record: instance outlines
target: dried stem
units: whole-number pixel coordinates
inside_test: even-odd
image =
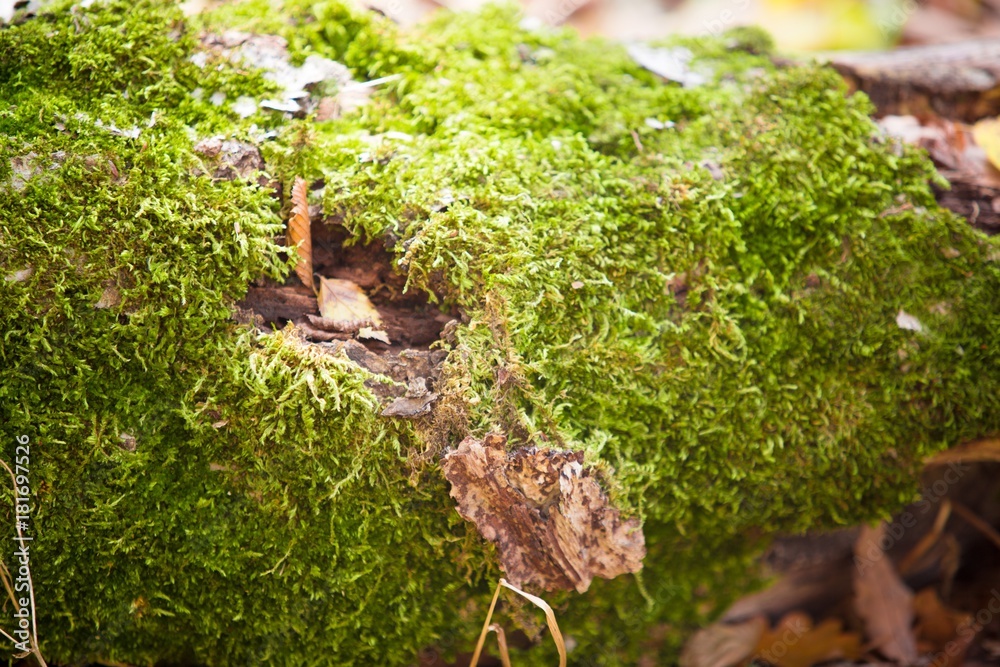
[[[30,565],[25,564],[30,603],[30,612],[32,624],[32,629],[29,639],[31,650],[28,654],[33,654],[41,667],[47,667],[47,664],[41,654],[38,643],[35,596],[33,582],[30,571]],[[16,610],[20,611],[21,607],[11,585],[11,577],[5,565],[2,566],[3,572],[0,576],[3,580],[4,586]],[[0,458],[0,464],[10,475],[14,491],[15,499],[17,496],[17,486],[16,477],[7,463]],[[15,527],[19,544],[23,549],[25,539],[19,521],[15,519]]]
[[[477,667],[487,634],[492,630],[497,633],[500,650],[501,661],[504,667],[510,667],[509,654],[505,636],[502,629],[498,625],[490,623],[502,587],[508,588],[531,602],[543,610],[546,616],[548,628],[556,645],[559,656],[559,667],[566,667],[567,657],[565,643],[553,611],[545,601],[520,589],[501,578],[499,581],[469,667]]]

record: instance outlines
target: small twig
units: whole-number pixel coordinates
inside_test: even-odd
[[[899,574],[905,576],[916,564],[939,540],[953,508],[950,500],[946,498],[942,502],[931,530],[920,539],[898,566]]]
[[[631,135],[634,143],[639,153],[644,153],[644,147],[641,141],[638,133],[634,130],[630,130]]]
[[[977,515],[968,508],[957,502],[953,502],[953,508],[956,513],[985,536],[1000,549],[1000,534],[992,526]]]

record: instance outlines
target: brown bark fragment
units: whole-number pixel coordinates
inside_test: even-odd
[[[246,296],[238,305],[242,309],[252,311],[263,318],[265,322],[278,322],[282,320],[293,320],[307,314],[319,314],[318,304],[315,295],[306,287],[291,286],[287,287],[250,287]]]
[[[987,116],[1000,114],[1000,40],[984,39],[953,44],[906,48],[888,52],[863,52],[832,54],[829,61],[853,87],[866,93],[876,105],[880,116],[892,114],[923,117],[936,116],[971,122]]]
[[[623,520],[583,463],[583,453],[530,447],[507,453],[505,437],[491,433],[481,441],[469,436],[443,458],[442,467],[452,487],[451,494],[458,502],[458,512],[466,519],[474,523],[483,537],[497,545],[501,564],[509,581],[520,587],[532,585],[548,590],[571,589],[585,593],[594,577],[613,578],[621,574],[640,571],[645,553],[644,536],[638,518]]]

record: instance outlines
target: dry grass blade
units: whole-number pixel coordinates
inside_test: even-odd
[[[560,658],[559,667],[566,667],[567,661],[567,655],[564,641],[553,611],[545,601],[538,597],[525,592],[501,578],[499,584],[515,592],[528,600],[543,610],[546,616],[548,628],[556,645]]]
[[[502,585],[499,582],[496,588],[480,635],[470,663],[470,667],[477,667],[485,642],[487,636],[490,630],[492,618]]]
[[[47,667],[47,663],[42,656],[38,644],[37,637],[36,608],[34,588],[29,565],[24,564],[27,574],[27,579],[32,627],[29,641],[31,648],[29,654],[34,655],[40,667]],[[3,573],[2,577],[4,585],[16,610],[20,612],[21,606],[10,585],[11,581],[10,574],[4,563],[0,562]],[[18,488],[16,477],[7,463],[0,458],[0,465],[9,473],[16,497]],[[25,541],[20,522],[15,521],[17,540],[23,548]]]
[[[303,284],[314,290],[311,235],[311,223],[307,198],[308,190],[308,183],[300,177],[296,177],[292,189],[292,212],[288,223],[287,244],[290,248],[296,248],[298,255],[298,261],[295,267],[295,272]]]
[[[500,625],[494,623],[489,626],[489,630],[497,634],[497,638],[499,650],[499,655],[502,667],[511,667],[508,647],[504,630]]]
[[[525,598],[543,610],[546,616],[547,625],[555,643],[560,657],[559,667],[566,667],[567,661],[567,655],[565,643],[553,611],[549,605],[539,597],[529,594],[501,578],[499,581],[490,605],[487,616],[470,663],[470,667],[477,667],[484,645],[487,634],[492,630],[497,631],[500,647],[502,664],[506,667],[510,665],[505,636],[500,628],[491,622],[501,588],[505,587]]]

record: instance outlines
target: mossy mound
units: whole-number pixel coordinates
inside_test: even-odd
[[[435,456],[467,435],[503,431],[511,448],[531,444],[583,450],[620,508],[643,521],[648,554],[642,576],[595,582],[586,596],[550,594],[578,664],[629,664],[644,652],[669,662],[681,631],[695,626],[754,579],[747,560],[773,531],[839,525],[884,514],[913,498],[915,469],[927,453],[1000,428],[1000,247],[933,203],[927,158],[879,136],[863,95],[849,96],[831,70],[773,65],[753,33],[684,42],[707,83],[685,89],[639,68],[619,46],[521,26],[510,9],[443,18],[410,34],[334,2],[288,2],[281,13],[257,0],[187,20],[169,3],[143,1],[62,5],[0,32],[0,412],[9,453],[20,433],[32,437],[34,572],[43,653],[53,661],[190,662],[205,664],[411,664],[422,647],[468,648],[499,572],[493,550],[455,512]],[[446,344],[438,410],[417,422],[382,417],[371,373],[287,330],[266,334],[232,321],[233,306],[260,276],[285,279],[281,202],[257,182],[213,180],[194,143],[216,133],[261,144],[269,176],[288,189],[297,175],[324,186],[314,197],[355,243],[382,242],[412,291],[424,291],[463,321]],[[272,96],[277,85],[251,67],[196,57],[200,33],[232,28],[282,34],[296,59],[318,54],[347,64],[359,79],[396,74],[360,112],[322,123],[259,109],[244,119],[231,103]],[[541,664],[549,657],[543,644],[525,657]]]

